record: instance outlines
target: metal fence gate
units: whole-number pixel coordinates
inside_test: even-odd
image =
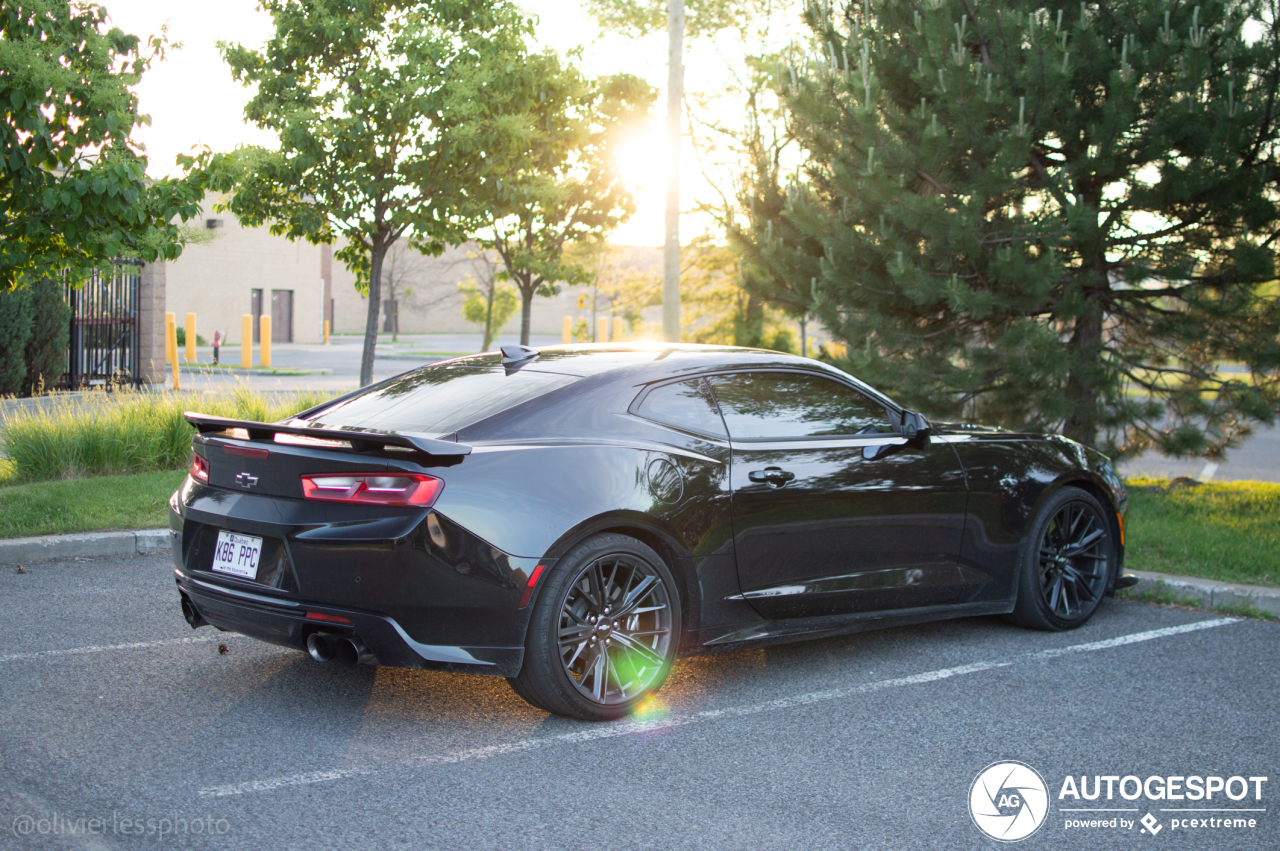
[[[67,370],[58,385],[64,388],[78,389],[90,386],[136,384],[140,381],[139,359],[141,263],[123,261],[106,270],[97,271],[80,289],[67,285],[65,296],[71,312]]]

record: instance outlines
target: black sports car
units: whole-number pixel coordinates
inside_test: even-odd
[[[837,369],[809,359],[753,349],[679,345],[524,348],[448,360],[394,377],[275,424],[186,415],[198,429],[189,476],[169,503],[176,577],[184,614],[193,628],[209,624],[308,652],[313,659],[498,674],[535,707],[595,721],[623,716],[660,687],[675,657],[957,616],[1003,614],[1025,626],[1060,631],[1081,625],[1116,586],[1123,554],[1125,489],[1106,457],[1069,439],[963,425],[934,424]]]

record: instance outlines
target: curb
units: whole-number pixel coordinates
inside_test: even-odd
[[[201,363],[180,363],[179,368],[179,374],[253,376],[274,376],[295,377],[318,376],[333,375],[333,370],[329,368],[279,367],[242,369],[243,368]]]
[[[0,565],[17,564],[84,557],[137,556],[165,552],[170,549],[170,532],[167,528],[139,530],[99,532],[5,539],[0,539]]]
[[[1209,609],[1230,608],[1252,608],[1280,617],[1280,588],[1236,584],[1200,578],[1134,570],[1127,570],[1139,578],[1139,582],[1125,592],[1128,596],[1140,598],[1145,595],[1173,597],[1172,602],[1201,606]]]

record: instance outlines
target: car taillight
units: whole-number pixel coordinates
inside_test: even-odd
[[[430,476],[415,474],[356,473],[352,474],[314,474],[302,476],[301,481],[305,499],[349,503],[427,507],[433,504],[443,487],[442,480]]]
[[[189,474],[192,479],[199,482],[207,484],[209,481],[209,461],[201,455],[193,453],[189,470]]]

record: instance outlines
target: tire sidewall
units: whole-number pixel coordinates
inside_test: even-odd
[[[603,533],[587,539],[571,548],[556,564],[536,600],[527,633],[524,677],[528,674],[550,687],[555,703],[564,705],[551,710],[586,720],[611,720],[628,715],[662,686],[678,653],[681,639],[682,611],[679,588],[671,571],[664,561],[651,547],[636,539],[617,533]],[[561,609],[575,580],[585,565],[611,555],[622,555],[643,560],[652,567],[664,583],[671,608],[672,629],[667,667],[647,690],[623,703],[608,705],[597,704],[580,693],[564,669],[556,639]]]

